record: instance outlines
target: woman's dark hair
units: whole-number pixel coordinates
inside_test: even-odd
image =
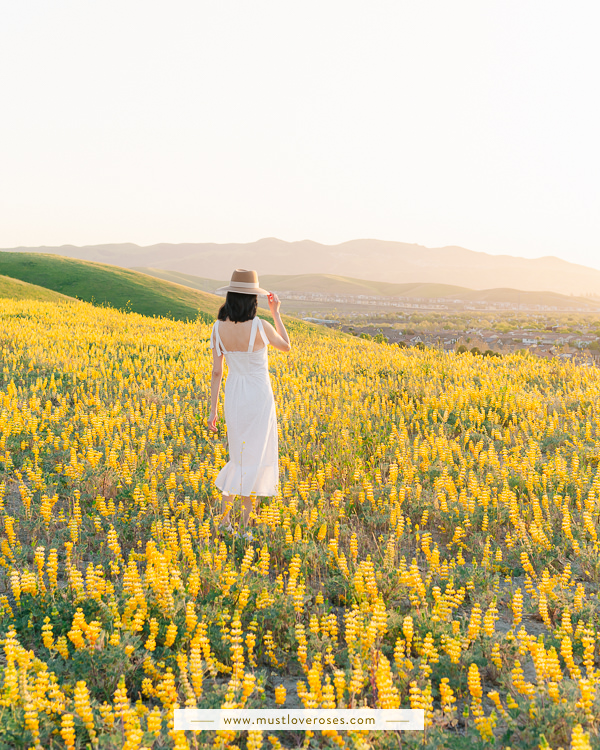
[[[234,292],[227,292],[225,302],[218,311],[218,320],[222,321],[229,320],[235,322],[244,322],[255,318],[257,311],[257,304],[258,300],[256,294],[246,294]]]

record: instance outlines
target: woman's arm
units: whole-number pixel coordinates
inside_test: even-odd
[[[275,328],[267,321],[263,321],[266,325],[266,334],[272,346],[282,352],[289,352],[291,348],[290,340],[280,315],[279,310],[281,304],[277,294],[271,293],[268,297],[268,304],[275,323]]]
[[[218,401],[223,372],[223,354],[218,355],[215,349],[213,349],[213,364],[211,378],[211,409],[208,424],[209,431],[217,432],[216,423],[216,418]]]

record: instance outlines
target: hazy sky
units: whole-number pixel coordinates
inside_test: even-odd
[[[475,250],[535,257],[549,254],[600,268],[600,105],[598,93],[600,7],[596,1],[467,0],[317,0],[117,1],[0,0],[0,247],[121,242],[248,242],[267,236],[335,243],[358,237],[417,242],[427,246],[459,245]]]

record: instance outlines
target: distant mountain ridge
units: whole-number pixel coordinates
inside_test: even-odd
[[[497,304],[522,305],[536,305],[550,308],[567,309],[574,306],[597,310],[600,303],[592,299],[544,291],[526,291],[509,288],[497,288],[477,290],[447,284],[425,283],[394,284],[386,282],[372,281],[325,274],[305,274],[276,276],[264,275],[259,278],[263,287],[281,293],[291,293],[350,296],[355,297],[396,297],[406,299],[433,300],[438,299]],[[134,270],[151,276],[206,292],[212,293],[227,282],[223,280],[209,279],[167,270],[139,267]]]
[[[129,243],[78,247],[72,246],[29,248],[10,248],[11,252],[49,253],[128,268],[141,267],[160,269],[207,278],[228,279],[233,269],[237,267],[256,269],[260,275],[328,274],[390,283],[434,283],[454,285],[477,290],[505,287],[530,291],[546,291],[564,294],[600,294],[600,271],[551,256],[534,259],[505,255],[492,255],[455,246],[433,248],[399,242],[368,239],[353,240],[336,245],[325,245],[309,240],[288,242],[275,238],[265,238],[251,243],[208,243],[160,244],[144,247]]]

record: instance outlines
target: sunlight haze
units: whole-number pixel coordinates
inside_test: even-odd
[[[334,244],[364,237],[437,247],[458,246],[481,252],[534,257],[552,255],[600,269],[600,120],[597,91],[600,56],[597,35],[600,12],[593,2],[386,2],[324,1],[116,2],[87,3],[58,1],[4,2],[0,31],[0,93],[3,113],[0,123],[0,244],[2,248],[112,243],[251,242],[267,237]]]

